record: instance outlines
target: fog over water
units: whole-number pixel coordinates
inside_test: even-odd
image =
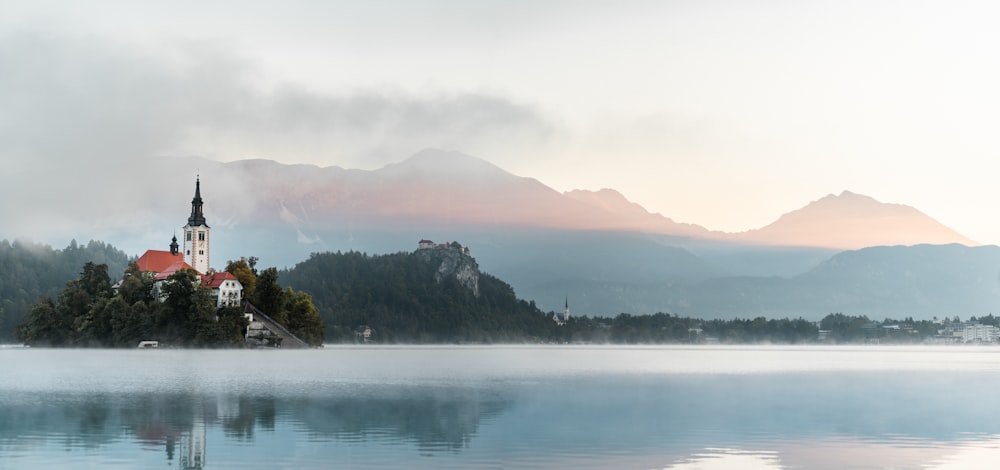
[[[999,385],[1000,349],[954,347],[500,347],[334,347],[311,351],[151,351],[0,349],[0,468],[78,468],[82,464],[110,468],[506,468],[941,468],[963,468],[998,457],[1000,423],[992,419],[1000,409],[993,396]]]

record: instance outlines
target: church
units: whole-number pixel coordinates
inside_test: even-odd
[[[179,246],[176,234],[172,239],[169,251],[157,250],[147,250],[136,262],[139,271],[153,273],[155,277],[154,291],[159,297],[164,282],[172,275],[181,269],[192,269],[197,272],[203,285],[210,289],[218,307],[242,305],[243,286],[235,276],[225,271],[219,272],[212,269],[210,263],[210,230],[203,211],[203,201],[201,195],[200,176],[196,180],[195,192],[191,204],[191,212],[186,225],[182,228],[183,247]]]

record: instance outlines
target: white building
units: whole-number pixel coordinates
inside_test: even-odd
[[[202,283],[205,287],[211,289],[213,297],[216,301],[217,308],[228,307],[240,307],[242,300],[243,286],[234,274],[227,272],[214,272],[214,271],[201,277]]]
[[[998,329],[991,325],[972,324],[974,325],[965,325],[962,329],[962,341],[967,343],[970,342],[978,342],[987,343],[997,341]]]

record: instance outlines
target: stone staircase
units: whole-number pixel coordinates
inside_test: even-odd
[[[249,302],[245,302],[243,312],[249,318],[249,324],[247,332],[247,342],[248,346],[281,348],[286,349],[301,349],[312,348],[307,343],[301,340]]]

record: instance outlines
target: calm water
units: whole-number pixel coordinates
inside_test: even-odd
[[[896,469],[996,468],[1000,453],[1000,348],[802,347],[365,347],[302,351],[109,351],[0,348],[0,468],[203,469],[418,468]]]

